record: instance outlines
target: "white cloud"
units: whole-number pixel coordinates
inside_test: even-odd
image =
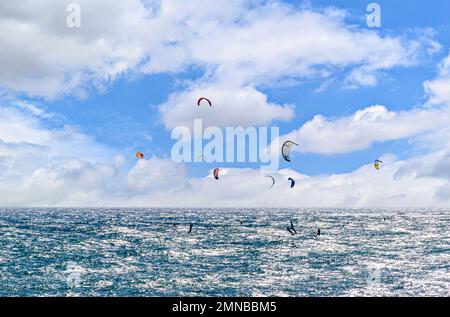
[[[254,125],[267,124],[275,120],[290,120],[293,116],[289,108],[272,105],[267,105],[266,97],[254,88],[259,84],[276,85],[290,78],[305,79],[320,77],[327,81],[336,70],[350,69],[345,85],[354,87],[361,86],[376,86],[379,72],[398,66],[409,66],[417,64],[424,55],[435,52],[440,46],[432,39],[432,32],[419,32],[416,39],[388,36],[382,37],[375,32],[346,25],[344,21],[345,12],[337,9],[329,9],[322,11],[300,10],[275,2],[269,4],[257,6],[253,9],[241,8],[237,17],[225,16],[221,23],[214,23],[206,17],[199,25],[196,21],[196,15],[189,15],[191,33],[181,35],[176,45],[164,47],[165,56],[187,58],[206,68],[207,72],[202,78],[191,84],[188,90],[172,94],[167,102],[161,105],[162,118],[166,127],[191,126],[193,118],[200,117],[207,121],[207,125],[221,126]],[[218,107],[212,111],[207,109],[193,110],[196,98],[205,95],[217,101]],[[151,62],[150,72],[154,70],[163,71],[160,64],[154,58]],[[183,62],[168,63],[168,68]]]
[[[345,12],[337,9],[328,9],[323,11],[299,10],[274,2],[267,5],[259,6],[252,10],[242,11],[239,24],[232,21],[215,25],[192,39],[191,49],[194,59],[217,67],[215,75],[221,78],[234,79],[238,82],[248,82],[257,83],[288,76],[305,77],[318,72],[317,67],[325,68],[350,66],[363,67],[368,71],[375,71],[400,66],[409,66],[415,64],[425,48],[435,42],[426,37],[410,40],[399,37],[382,37],[372,31],[345,25]]]
[[[188,180],[192,186],[182,191],[175,192],[168,190],[154,192],[150,189],[147,195],[135,196],[127,202],[132,205],[139,205],[191,207],[199,207],[203,206],[214,207],[353,207],[417,207],[450,206],[450,194],[445,198],[448,180],[432,173],[427,173],[427,169],[434,171],[443,165],[443,160],[448,164],[448,157],[442,156],[431,161],[425,166],[417,168],[416,163],[422,160],[428,162],[428,156],[420,157],[400,162],[390,155],[382,158],[385,163],[380,171],[375,170],[371,162],[350,173],[326,175],[310,177],[289,169],[281,170],[271,175],[277,180],[274,187],[270,188],[271,182],[259,170],[249,169],[223,169],[218,182],[209,175],[203,178],[196,178]],[[398,172],[412,166],[414,173],[406,173],[399,177]],[[289,185],[288,177],[293,177],[297,184],[292,190]]]
[[[0,120],[2,123],[0,126],[0,140],[4,146],[14,147],[14,146],[27,144],[37,150],[40,149],[42,156],[49,157],[55,155],[68,158],[79,158],[92,161],[97,161],[108,160],[114,156],[111,150],[104,146],[96,142],[85,134],[79,132],[76,127],[68,125],[58,128],[48,128],[42,120],[52,116],[33,105],[34,111],[40,113],[36,116],[32,116],[28,111],[24,111],[15,107],[0,107]]]
[[[429,30],[406,36],[382,36],[374,31],[345,24],[346,12],[335,8],[316,10],[295,7],[279,1],[217,0],[213,6],[206,0],[184,1],[180,0],[152,1],[127,0],[115,3],[103,0],[79,0],[81,7],[81,28],[69,28],[66,24],[66,3],[42,0],[37,7],[29,0],[0,6],[0,39],[2,46],[0,53],[0,88],[17,93],[23,92],[34,97],[55,98],[65,94],[74,94],[85,98],[91,89],[104,89],[119,76],[127,75],[179,72],[193,66],[205,71],[201,78],[189,84],[187,90],[173,93],[160,108],[164,125],[169,128],[193,124],[189,120],[201,113],[207,125],[225,126],[232,125],[266,125],[276,121],[285,121],[293,118],[293,111],[290,106],[272,104],[263,93],[257,90],[258,85],[276,85],[287,81],[319,77],[329,82],[331,74],[336,70],[349,71],[347,86],[376,85],[378,73],[394,67],[415,65],[426,55],[435,52],[439,46],[432,38],[433,34]],[[217,104],[212,111],[192,108],[200,94],[206,94]]]
[[[346,79],[347,87],[350,88],[357,88],[360,86],[364,86],[373,87],[377,85],[377,79],[376,74],[372,71],[362,68],[358,68],[356,69],[355,69],[348,75]]]
[[[80,158],[68,158],[64,149],[60,154],[52,142],[43,142],[51,139],[55,131],[41,126],[41,118],[21,122],[24,132],[8,142],[0,141],[0,188],[1,192],[0,205],[17,206],[144,206],[220,207],[231,206],[297,207],[326,206],[338,207],[413,206],[417,207],[434,206],[450,206],[449,178],[448,169],[450,157],[445,151],[400,161],[391,156],[382,157],[384,164],[380,171],[375,170],[371,161],[351,173],[316,176],[311,177],[287,168],[271,174],[276,180],[276,187],[270,188],[271,183],[259,169],[222,168],[219,181],[213,178],[210,170],[205,177],[189,177],[186,165],[176,163],[168,159],[151,158],[143,161],[139,160],[129,169],[122,156],[116,156],[102,162],[83,157],[80,149]],[[21,113],[13,107],[8,119],[18,122]],[[297,183],[296,188],[290,189],[288,177],[293,177]],[[92,141],[81,144],[91,151],[96,145]],[[33,140],[28,131],[40,131]],[[67,147],[78,147],[78,142],[71,143],[69,138]],[[75,148],[71,154],[78,153]],[[4,117],[9,112],[2,112]]]
[[[82,27],[72,29],[66,26],[66,7],[68,2],[61,1],[41,0],[38,5],[32,0],[25,0],[7,4],[0,4],[0,40],[2,44],[0,55],[0,63],[2,70],[0,77],[0,86],[13,91],[24,92],[32,96],[40,96],[51,98],[67,93],[76,93],[82,95],[89,84],[100,87],[138,64],[142,58],[147,38],[143,30],[149,29],[146,17],[148,13],[138,1],[129,0],[116,3],[105,1],[79,1],[82,9]]]
[[[84,96],[89,87],[102,88],[118,76],[131,72],[153,73],[158,72],[177,72],[188,66],[199,66],[206,70],[208,78],[221,79],[241,85],[265,83],[288,76],[303,77],[324,73],[317,68],[327,69],[337,67],[363,67],[368,73],[400,66],[409,66],[418,62],[423,55],[436,50],[437,43],[432,40],[432,34],[423,32],[409,37],[380,36],[372,30],[360,29],[345,24],[345,12],[334,8],[317,11],[295,8],[278,1],[217,0],[214,6],[204,0],[183,1],[179,0],[155,1],[124,0],[119,3],[102,0],[79,0],[81,7],[81,28],[69,28],[66,24],[66,3],[43,0],[37,6],[30,0],[0,4],[0,38],[2,45],[0,56],[0,88],[51,98],[67,93],[74,93]]]
[[[13,102],[12,106],[0,106],[0,119],[3,123],[0,127],[0,188],[2,192],[1,205],[17,205],[40,204],[46,205],[59,204],[77,204],[83,202],[82,196],[98,198],[96,194],[100,188],[104,187],[103,181],[110,178],[116,168],[116,164],[112,163],[105,164],[100,162],[113,162],[114,152],[110,149],[100,144],[71,126],[65,126],[58,128],[49,128],[45,122],[55,117],[40,108],[28,103]]]
[[[403,111],[392,111],[381,105],[375,105],[357,111],[349,116],[334,118],[328,118],[321,115],[317,115],[297,129],[280,137],[280,141],[291,140],[301,144],[300,148],[295,147],[294,150],[330,155],[348,153],[355,151],[367,149],[375,143],[404,139],[408,139],[418,148],[426,148],[430,151],[448,149],[450,145],[449,141],[450,103],[450,54],[440,65],[437,78],[424,82],[425,92],[428,99],[423,106]],[[279,151],[272,143],[272,151]]]
[[[214,126],[223,127],[232,126],[269,125],[273,120],[288,121],[294,117],[294,110],[292,106],[288,105],[278,105],[267,100],[267,96],[251,87],[240,87],[225,85],[218,86],[196,87],[191,90],[172,95],[166,103],[162,105],[160,109],[163,121],[167,128],[173,128],[181,126],[188,127],[192,127],[194,119],[201,118],[205,126]],[[197,100],[203,96],[209,98],[213,104],[212,108],[206,103],[197,106]]]
[[[175,188],[178,178],[174,177],[172,186],[164,181],[170,179],[163,176],[153,178],[153,182],[162,182],[162,186],[157,188],[150,184],[144,191],[141,190],[126,198],[122,197],[120,202],[108,199],[114,205],[145,206],[201,207],[319,207],[409,207],[450,206],[450,200],[443,197],[441,193],[447,184],[445,180],[430,176],[405,175],[400,178],[394,176],[399,169],[414,163],[409,161],[398,161],[384,157],[385,164],[381,171],[374,170],[372,163],[363,166],[357,170],[347,174],[341,174],[310,177],[289,169],[283,170],[271,175],[276,179],[276,185],[270,189],[270,182],[259,170],[247,169],[224,169],[217,181],[209,175],[203,178],[183,179],[183,189]],[[141,174],[134,173],[134,177],[146,177],[153,172],[142,170]],[[288,177],[293,177],[297,183],[292,190],[289,185]],[[176,164],[172,162],[163,162],[163,164]]]
[[[439,70],[439,75],[436,79],[429,81],[425,81],[424,85],[426,92],[429,97],[429,103],[434,104],[443,104],[450,105],[450,54],[441,64]]]
[[[145,193],[152,191],[165,190],[170,189],[170,191],[183,189],[188,186],[187,175],[187,171],[184,165],[180,164],[176,164],[170,160],[165,160],[154,158],[138,161],[135,165],[127,174],[125,181],[126,189],[134,195],[144,192]]]
[[[286,139],[295,140],[301,144],[301,148],[298,150],[309,152],[324,154],[336,154],[347,153],[368,148],[374,143],[409,138],[430,130],[446,127],[450,121],[450,112],[448,108],[420,108],[407,111],[394,112],[389,110],[384,106],[376,105],[358,111],[350,116],[333,119],[327,118],[321,115],[317,115],[311,120],[307,122],[298,129],[282,137],[282,139]]]
[[[276,187],[271,188],[265,177],[257,170],[248,170],[234,169],[217,181],[210,177],[184,180],[189,186],[180,190],[176,185],[176,180],[164,176],[152,178],[153,184],[148,188],[125,194],[124,187],[112,188],[110,182],[121,182],[115,177],[111,176],[116,172],[108,166],[95,167],[78,161],[72,161],[63,166],[53,166],[36,170],[25,184],[21,183],[15,185],[10,181],[6,187],[4,182],[0,182],[3,193],[1,204],[6,205],[107,206],[138,206],[221,207],[233,206],[246,207],[401,207],[449,206],[450,202],[442,195],[448,182],[435,178],[404,178],[394,180],[393,175],[401,162],[396,162],[393,169],[385,168],[381,173],[377,173],[370,164],[354,172],[347,174],[316,177],[307,177],[294,171],[286,170],[275,176],[277,180]],[[297,184],[294,189],[289,189],[288,176],[296,178]],[[145,178],[153,171],[147,171],[134,176]],[[161,182],[164,186],[159,187],[152,186]],[[173,180],[172,184],[164,183],[169,180]]]

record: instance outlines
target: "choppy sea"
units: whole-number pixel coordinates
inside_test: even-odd
[[[22,209],[2,208],[0,212],[0,296],[450,296],[450,210],[407,210],[383,209],[361,210],[331,209],[94,209],[90,208],[72,209],[32,208]],[[286,230],[292,220],[298,234],[292,235]],[[318,237],[314,237],[319,227],[322,234]],[[188,234],[190,223],[193,230]]]

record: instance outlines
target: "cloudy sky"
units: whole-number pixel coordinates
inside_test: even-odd
[[[0,2],[0,206],[186,206],[362,207],[450,207],[450,3],[446,0],[396,2],[389,0],[376,2],[381,6],[381,28],[370,28],[366,21],[366,8],[370,1],[316,0],[303,1],[237,0],[137,0],[110,1],[102,0],[60,1],[50,0]],[[273,189],[258,163],[177,163],[171,160],[172,128],[192,125],[193,119],[201,117],[205,126],[279,127],[282,140],[290,139],[302,145],[292,153],[292,163],[282,162],[279,169],[271,174],[277,182]],[[75,1],[81,8],[81,27],[67,27],[67,6]],[[208,96],[214,103],[213,108],[196,106],[199,96]],[[221,180],[215,181],[210,173],[216,166],[222,169]],[[379,172],[373,168],[375,158],[385,162]],[[136,150],[145,153],[146,160],[135,159]],[[289,188],[288,177],[296,179],[297,187]]]

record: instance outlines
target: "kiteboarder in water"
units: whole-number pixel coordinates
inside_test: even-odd
[[[286,228],[289,232],[290,233],[292,234],[290,235],[296,235],[297,233],[297,231],[296,231],[292,221],[290,221],[291,226],[290,227],[286,227]]]
[[[321,232],[319,227],[315,236],[317,239],[321,234]]]
[[[192,230],[193,225],[191,222],[189,229],[188,234],[190,234]]]

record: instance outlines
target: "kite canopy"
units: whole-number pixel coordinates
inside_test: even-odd
[[[270,178],[272,181],[271,189],[275,184],[275,179],[271,176],[270,175],[266,175],[265,177]]]
[[[283,145],[281,150],[282,154],[283,157],[286,161],[291,162],[290,158],[289,154],[290,155],[291,148],[294,146],[300,146],[296,143],[291,141],[286,141]]]
[[[215,168],[213,172],[213,175],[216,180],[220,179],[219,178],[219,168]]]
[[[295,180],[291,178],[288,178],[288,179],[291,183],[290,189],[291,187],[292,189],[295,185]]]
[[[140,152],[136,152],[136,156],[137,158],[144,159],[144,154]]]
[[[210,100],[204,97],[202,97],[198,99],[197,104],[199,107],[200,105],[203,100],[207,102],[208,102],[209,106],[212,107],[212,104]]]
[[[374,165],[375,169],[379,170],[380,168],[380,164],[384,163],[383,162],[377,159],[376,161],[375,159]]]

